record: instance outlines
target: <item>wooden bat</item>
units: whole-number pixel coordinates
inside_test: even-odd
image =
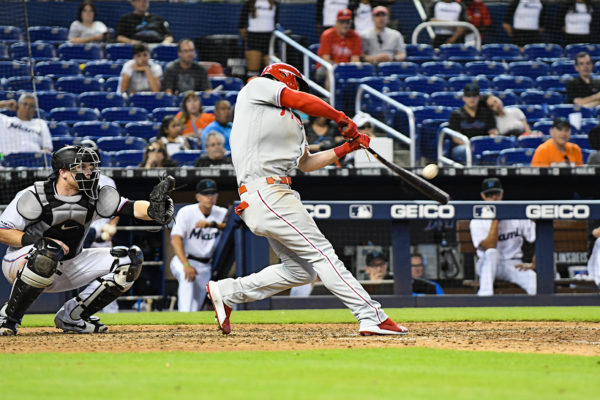
[[[370,153],[380,162],[398,175],[407,183],[422,194],[428,198],[436,201],[442,204],[447,204],[449,200],[449,194],[422,178],[410,171],[394,164],[384,158],[371,148],[365,148]]]

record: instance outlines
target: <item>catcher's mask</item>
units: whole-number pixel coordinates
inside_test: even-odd
[[[100,160],[96,152],[90,148],[78,146],[66,146],[55,152],[52,157],[52,167],[55,173],[58,177],[60,169],[65,169],[70,171],[80,190],[90,198],[94,200],[98,199],[98,187],[100,171]]]

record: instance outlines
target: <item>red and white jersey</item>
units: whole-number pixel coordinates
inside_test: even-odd
[[[234,120],[230,138],[231,154],[239,186],[259,178],[271,176],[285,176],[297,166],[307,147],[304,128],[301,120],[290,110],[282,107],[280,103],[280,95],[287,86],[281,82],[262,77],[253,79],[239,92],[236,103]]]
[[[497,249],[501,260],[522,259],[522,252],[521,247],[524,239],[532,244],[536,239],[535,223],[530,220],[500,220],[498,224],[498,236]],[[470,231],[473,244],[477,250],[477,254],[480,259],[484,256],[484,250],[478,245],[487,237],[490,230],[492,220],[479,219],[475,219],[470,221]]]

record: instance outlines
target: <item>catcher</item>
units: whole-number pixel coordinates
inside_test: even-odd
[[[82,244],[91,223],[98,218],[109,218],[113,216],[126,216],[144,220],[152,220],[162,225],[168,224],[172,220],[174,211],[173,201],[167,194],[174,188],[175,178],[168,176],[155,186],[150,195],[150,201],[131,201],[120,196],[116,189],[108,185],[98,188],[100,159],[92,149],[78,146],[66,146],[52,154],[52,164],[53,174],[45,181],[39,181],[18,193],[0,217],[0,242],[9,246],[2,263],[3,274],[12,286],[10,297],[0,310],[0,336],[15,335],[25,312],[42,292],[64,292],[88,285],[78,296],[67,301],[57,313],[54,320],[57,328],[65,332],[86,333],[104,333],[108,328],[93,315],[130,288],[141,272],[144,255],[138,246],[82,249]]]

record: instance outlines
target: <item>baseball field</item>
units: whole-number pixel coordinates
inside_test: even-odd
[[[600,398],[600,307],[540,307],[536,308],[470,308],[388,309],[388,315],[409,327],[410,334],[400,337],[360,337],[357,324],[348,310],[236,311],[232,314],[233,333],[226,336],[217,331],[213,312],[185,313],[127,313],[100,315],[109,328],[109,333],[92,335],[63,334],[53,326],[53,315],[27,315],[17,337],[0,337],[0,399],[209,399],[388,399],[587,399]]]

